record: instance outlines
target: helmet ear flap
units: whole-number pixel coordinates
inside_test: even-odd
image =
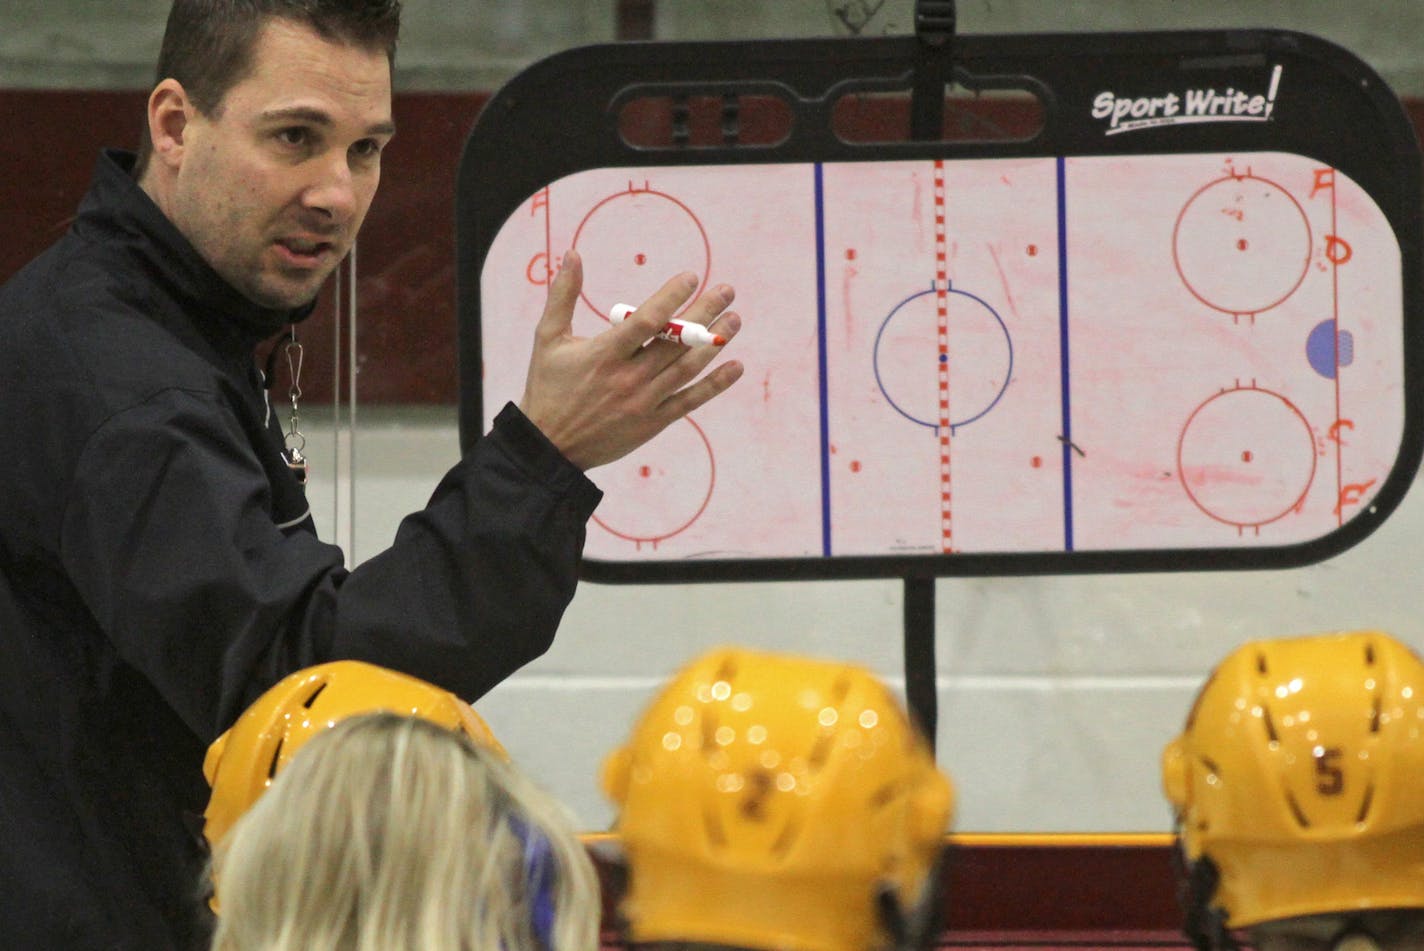
[[[1182,814],[1188,806],[1189,792],[1189,768],[1188,759],[1183,747],[1183,738],[1179,736],[1168,744],[1163,750],[1161,768],[1164,793],[1178,815]]]
[[[623,746],[610,753],[605,759],[601,768],[600,783],[607,798],[617,806],[621,807],[626,803],[631,769],[632,751],[628,746]]]
[[[946,827],[953,808],[954,794],[953,786],[947,777],[943,777],[943,781],[923,783],[910,797],[908,805],[908,831],[913,842],[928,842],[941,840],[947,831]]]
[[[226,731],[221,735],[210,745],[205,755],[203,766],[203,774],[209,786],[212,786],[228,740],[230,731]]]

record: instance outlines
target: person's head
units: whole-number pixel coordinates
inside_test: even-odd
[[[1181,734],[1163,750],[1163,787],[1175,813],[1185,873],[1186,932],[1200,948],[1236,946],[1232,931],[1249,930],[1257,946],[1268,951],[1328,949],[1338,938],[1357,951],[1361,933],[1374,934],[1383,948],[1424,946],[1424,663],[1402,643],[1377,630],[1249,642],[1224,658],[1200,690]]]
[[[258,800],[306,743],[352,716],[383,711],[424,719],[444,729],[460,732],[504,758],[506,753],[483,719],[466,703],[450,692],[405,674],[357,661],[333,661],[297,671],[268,689],[242,713],[236,722],[210,746],[202,769],[212,791],[205,815],[204,837],[214,849],[238,820]]]
[[[213,856],[220,911],[213,951],[468,951],[477,947],[510,951],[580,951],[596,947],[600,905],[592,864],[559,805],[534,787],[506,762],[460,733],[416,717],[379,713],[351,717],[312,739],[235,826]]]
[[[174,0],[160,54],[156,85],[150,95],[136,175],[142,187],[220,275],[253,302],[271,308],[294,308],[309,302],[354,241],[380,180],[380,152],[394,132],[391,107],[391,76],[400,17],[400,0]]]
[[[621,909],[632,943],[690,943],[785,951],[859,951],[921,941],[938,900],[937,869],[952,808],[953,788],[895,697],[874,675],[855,665],[724,648],[701,657],[672,678],[637,722],[627,744],[609,756],[603,768],[603,787],[619,811],[616,823],[627,865],[628,893]]]

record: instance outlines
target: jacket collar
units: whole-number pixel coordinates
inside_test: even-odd
[[[295,309],[264,308],[251,301],[221,277],[132,178],[135,154],[114,148],[102,151],[89,192],[80,204],[75,231],[109,242],[115,241],[140,256],[146,269],[187,313],[202,316],[203,330],[237,338],[232,342],[249,351],[258,342],[273,335],[289,324],[304,320],[316,306],[314,301]]]

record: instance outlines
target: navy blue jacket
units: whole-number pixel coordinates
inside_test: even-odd
[[[281,456],[281,428],[270,412],[252,354],[256,345],[306,313],[258,309],[217,275],[131,178],[132,155],[106,151],[71,230],[0,289],[0,394],[0,723],[0,948],[132,951],[204,948],[210,923],[199,897],[205,856],[197,830],[208,792],[200,769],[206,747],[261,692],[290,671],[333,658],[360,659],[408,672],[473,700],[548,647],[574,588],[587,523],[600,494],[512,405],[442,481],[425,509],[404,519],[391,548],[348,571],[340,551],[316,538],[304,493]]]

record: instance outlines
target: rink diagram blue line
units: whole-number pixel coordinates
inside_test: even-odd
[[[1057,223],[1058,227],[1060,367],[1062,446],[1064,550],[1071,552],[1074,548],[1073,523],[1073,497],[1072,474],[1073,453],[1071,421],[1069,331],[1068,266],[1066,216],[1066,173],[1065,159],[1060,155],[1056,160],[1057,180]]]

